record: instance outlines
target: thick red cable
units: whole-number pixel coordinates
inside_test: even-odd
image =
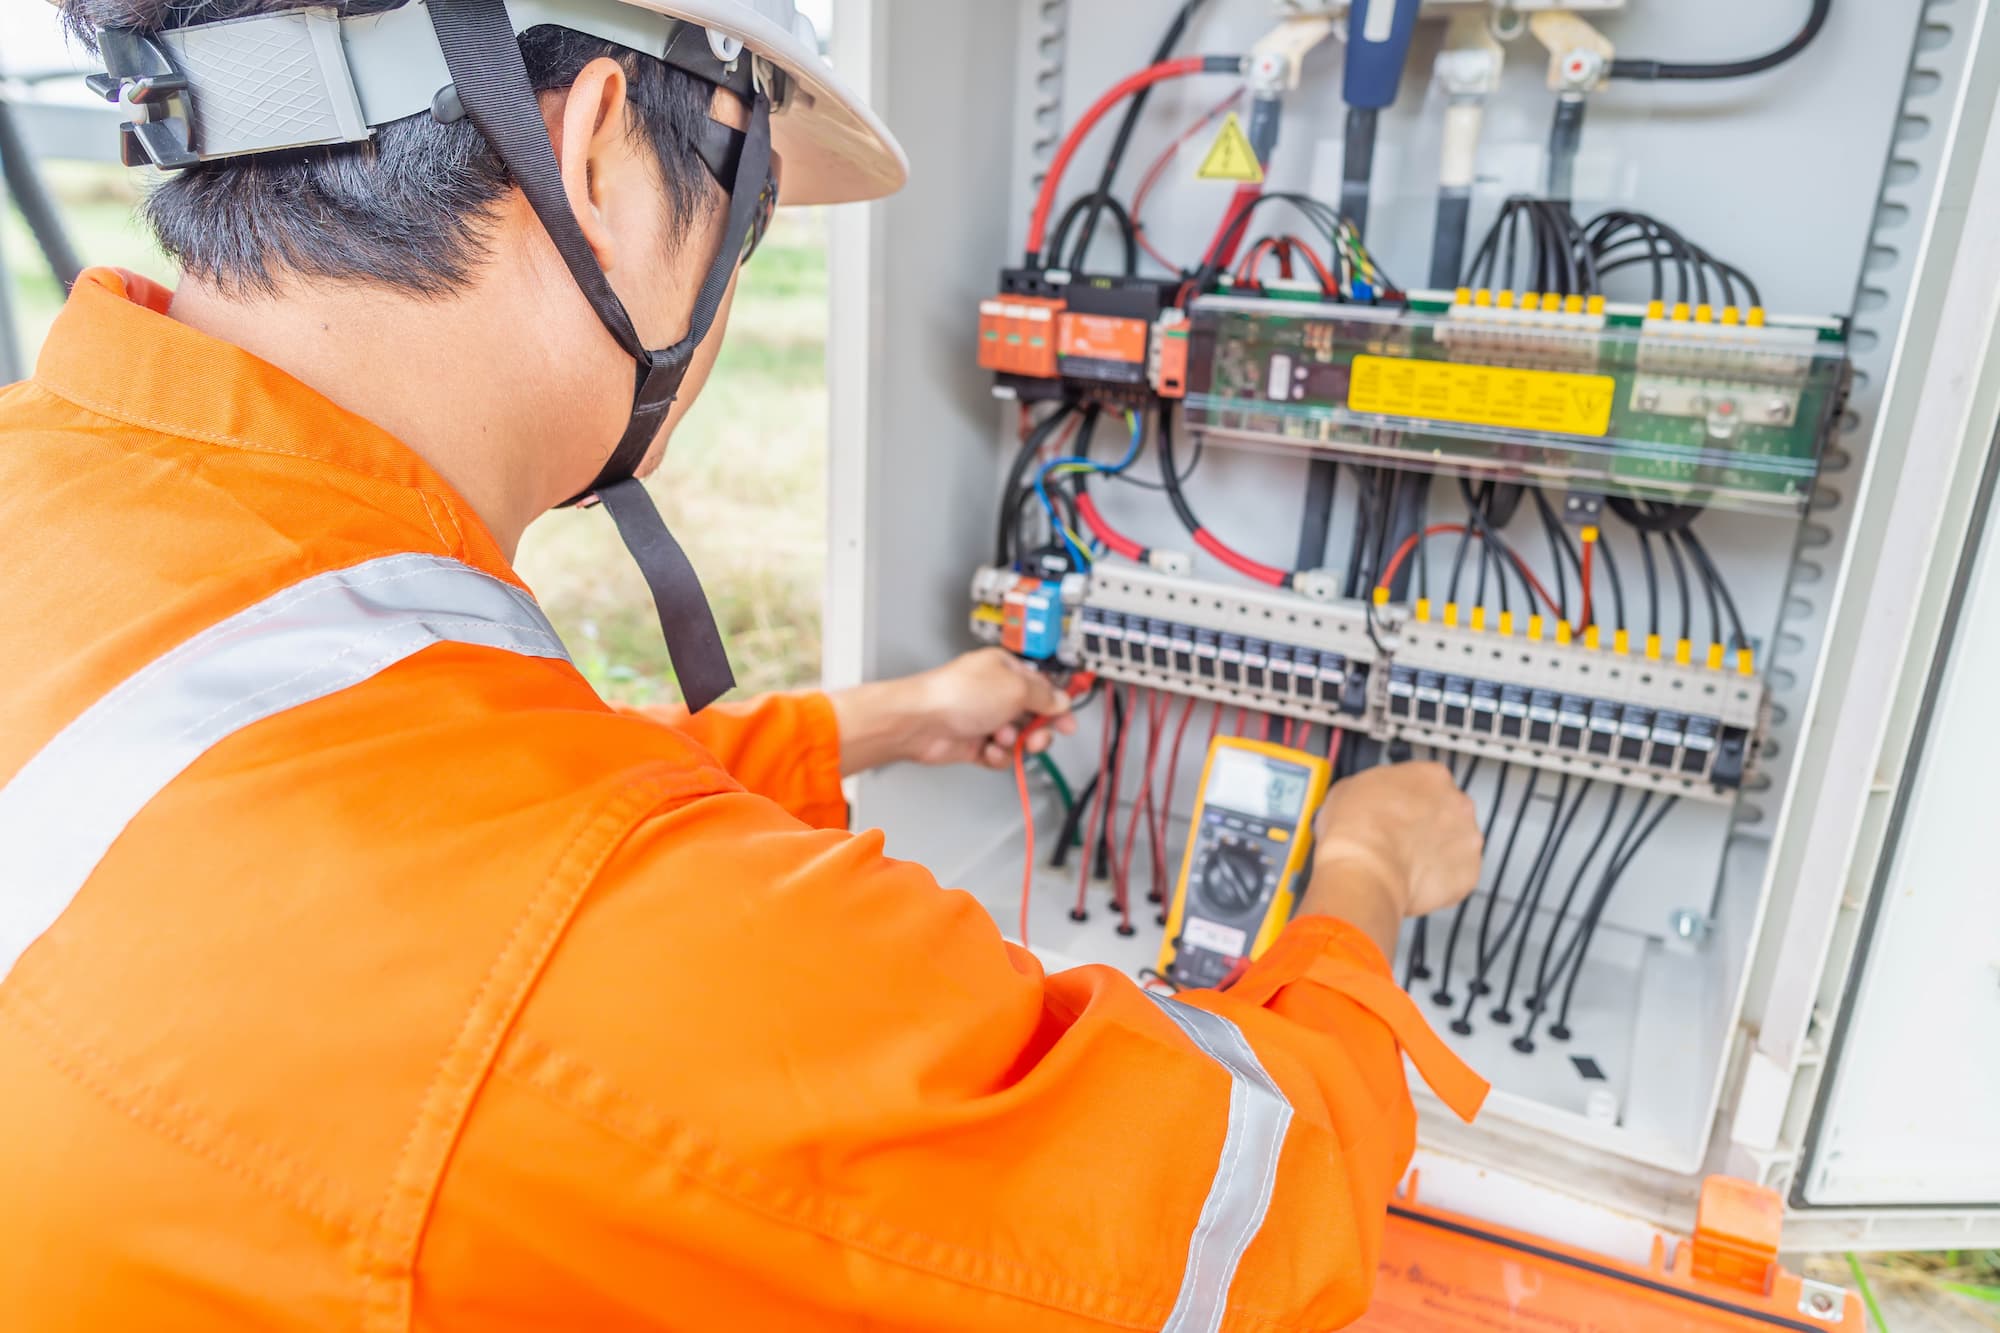
[[[1147,549],[1116,530],[1104,519],[1093,498],[1088,492],[1079,488],[1074,498],[1079,516],[1097,537],[1115,554],[1138,563],[1143,563],[1148,555]]]
[[[1220,225],[1205,254],[1204,264],[1226,271],[1233,263],[1238,249],[1247,231],[1250,206],[1262,195],[1261,184],[1244,184],[1236,190]]]
[[[1283,587],[1289,575],[1286,571],[1264,564],[1242,554],[1225,545],[1205,528],[1198,528],[1190,534],[1196,544],[1227,566],[1248,577],[1273,586]]]
[[[1029,943],[1029,911],[1036,859],[1036,834],[1034,813],[1025,771],[1025,749],[1027,738],[1023,734],[1013,746],[1013,768],[1024,820],[1024,868],[1019,911],[1019,942],[1025,949]]]
[[[1079,119],[1066,136],[1048,168],[1031,217],[1026,249],[1040,264],[1048,227],[1063,176],[1083,141],[1100,120],[1126,98],[1139,91],[1169,79],[1200,73],[1206,66],[1205,58],[1196,56],[1162,62],[1126,78],[1103,95]]]

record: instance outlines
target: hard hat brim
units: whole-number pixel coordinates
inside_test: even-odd
[[[782,159],[780,204],[833,204],[868,201],[896,193],[908,180],[908,160],[895,136],[860,97],[831,71],[816,48],[792,32],[756,12],[742,0],[626,0],[636,6],[739,38],[749,51],[785,71],[793,84],[786,105],[771,117],[773,148]]]

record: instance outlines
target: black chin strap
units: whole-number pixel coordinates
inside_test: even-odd
[[[697,347],[710,331],[756,216],[771,161],[768,98],[758,91],[751,102],[750,124],[729,192],[729,210],[721,248],[697,296],[687,336],[667,350],[645,348],[571,212],[557,160],[503,0],[428,0],[429,15],[462,107],[511,172],[600,321],[639,366],[629,426],[590,490],[568,503],[602,501],[649,584],[680,688],[691,711],[698,711],[734,686],[734,677],[711,608],[690,562],[634,475],[667,418]]]

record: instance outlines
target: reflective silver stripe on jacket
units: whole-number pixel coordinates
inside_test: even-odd
[[[312,577],[198,634],[119,685],[62,730],[0,790],[0,982],[24,952],[58,919],[125,827],[154,796],[216,743],[260,720],[351,687],[430,645],[453,641],[543,658],[567,658],[561,642],[529,594],[459,562],[433,555],[403,554]]]
[[[1151,996],[1197,1047],[1229,1071],[1231,1082],[1227,1130],[1213,1184],[1195,1225],[1178,1300],[1164,1327],[1167,1333],[1213,1333],[1220,1329],[1233,1279],[1243,1256],[1264,1221],[1275,1188],[1280,1154],[1293,1110],[1236,1025],[1224,1017],[1156,995]]]

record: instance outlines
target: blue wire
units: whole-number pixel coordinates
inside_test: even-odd
[[[1051,471],[1066,465],[1098,475],[1115,476],[1129,469],[1138,458],[1143,440],[1143,417],[1128,410],[1127,415],[1131,423],[1131,435],[1127,455],[1116,464],[1108,467],[1077,455],[1050,460],[1038,471],[1035,482],[1036,493],[1048,515],[1052,531],[1060,532],[1073,558],[1082,566],[1089,566],[1094,558],[1079,547],[1058,514],[1046,487],[1046,478]]]

